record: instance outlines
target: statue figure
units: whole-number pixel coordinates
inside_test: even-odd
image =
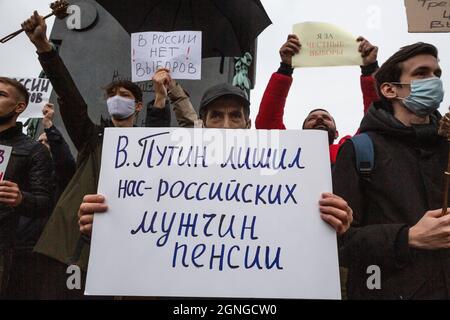
[[[243,57],[235,57],[235,75],[233,79],[233,85],[239,87],[243,90],[249,95],[251,87],[251,82],[248,76],[249,69],[253,61],[253,58],[251,54],[247,52]]]

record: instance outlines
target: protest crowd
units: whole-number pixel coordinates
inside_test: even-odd
[[[160,68],[152,77],[154,101],[144,101],[142,89],[132,81],[122,80],[103,85],[104,106],[90,106],[82,95],[60,55],[48,38],[46,22],[39,13],[35,13],[21,25],[36,50],[38,59],[57,96],[57,103],[45,105],[42,111],[42,132],[35,141],[23,133],[22,124],[16,120],[27,107],[30,96],[23,84],[14,79],[0,76],[0,145],[12,147],[11,159],[0,183],[0,298],[5,299],[94,299],[83,295],[83,290],[68,290],[66,268],[71,265],[80,265],[85,279],[95,215],[108,215],[107,198],[98,191],[105,128],[132,128],[138,126],[137,121],[140,112],[145,111],[145,127],[166,128],[171,126],[171,107],[174,111],[178,125],[183,128],[230,129],[285,130],[284,112],[293,80],[293,58],[305,49],[301,38],[294,34],[289,35],[279,51],[281,62],[278,69],[270,78],[259,106],[250,105],[248,94],[239,87],[226,83],[205,88],[197,113],[186,92],[166,68]],[[339,260],[343,297],[349,299],[450,299],[450,216],[442,208],[443,173],[447,167],[449,146],[447,137],[438,134],[444,119],[438,111],[444,97],[438,51],[434,45],[420,42],[404,46],[382,64],[378,60],[378,47],[363,37],[358,37],[359,53],[362,59],[360,82],[363,99],[360,103],[363,116],[358,131],[345,136],[338,133],[338,125],[324,105],[311,108],[306,119],[299,119],[299,130],[319,130],[327,132],[334,193],[325,192],[317,198],[321,219],[334,229],[338,240]],[[382,270],[381,289],[372,291],[367,285],[367,267],[377,265]],[[87,110],[94,107],[107,109],[110,119],[101,124],[94,123]],[[56,109],[60,114],[66,131],[78,153],[73,155],[61,131],[53,122]],[[248,194],[241,192],[258,206],[261,201],[249,185]],[[258,112],[253,125],[250,119],[250,108]],[[296,202],[291,190],[287,190],[287,200]],[[202,194],[197,190],[197,196],[211,194],[212,185]],[[300,164],[289,158],[292,166]]]

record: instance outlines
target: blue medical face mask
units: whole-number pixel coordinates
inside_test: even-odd
[[[441,79],[436,77],[424,79],[418,80],[413,80],[410,85],[411,85],[411,92],[409,96],[405,98],[398,97],[409,110],[415,114],[419,116],[428,116],[438,109],[440,105],[444,98],[444,93],[443,84]],[[400,83],[394,83],[397,84],[402,84]]]
[[[107,105],[109,114],[116,120],[121,120],[126,119],[133,115],[136,110],[136,103],[133,99],[122,97],[118,95],[107,99]]]

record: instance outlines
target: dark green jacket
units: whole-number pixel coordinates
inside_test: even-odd
[[[45,73],[50,80],[57,95],[62,119],[69,135],[78,151],[77,169],[72,179],[61,196],[43,233],[34,250],[67,264],[76,264],[86,271],[89,254],[89,248],[82,239],[79,231],[78,220],[78,211],[84,196],[88,194],[96,194],[100,170],[104,127],[94,124],[88,116],[88,107],[76,86],[66,67],[56,51],[53,51],[39,55],[39,60]],[[167,104],[163,110],[149,106],[147,113],[146,125],[153,127],[170,127],[170,109]]]

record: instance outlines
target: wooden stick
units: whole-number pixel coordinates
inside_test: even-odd
[[[14,38],[26,30],[22,29],[21,29],[5,37],[0,40],[0,43],[5,43]],[[56,14],[52,13],[44,17],[44,20]]]
[[[445,175],[445,181],[443,193],[443,197],[442,216],[443,216],[447,215],[448,205],[448,195],[450,184],[450,112],[448,113],[447,113],[441,118],[440,123],[438,130],[438,135],[439,135],[446,138],[448,142],[449,150],[448,162],[447,169],[444,173]]]
[[[448,201],[448,193],[450,185],[450,139],[448,139],[449,145],[449,158],[447,171],[445,173],[445,184],[443,197],[443,201],[442,216],[447,215]]]
[[[67,10],[69,6],[70,5],[68,1],[64,0],[59,0],[50,4],[50,8],[52,9],[52,13],[51,13],[44,17],[44,20],[54,15],[59,19],[63,19],[68,16],[67,11]],[[25,29],[21,29],[7,36],[0,40],[0,43],[5,43],[10,40],[14,38],[18,35],[25,31],[23,30]]]

